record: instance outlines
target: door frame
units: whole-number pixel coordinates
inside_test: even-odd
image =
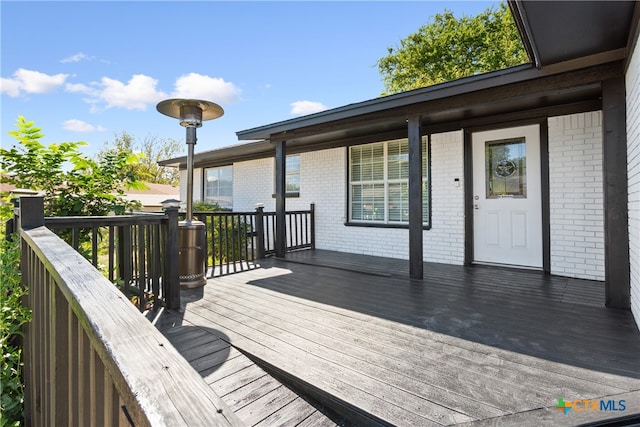
[[[463,154],[464,158],[464,201],[465,223],[465,244],[464,265],[471,265],[474,260],[474,243],[473,180],[472,133],[500,129],[529,125],[539,125],[540,139],[540,169],[541,191],[542,227],[542,270],[549,275],[551,270],[550,241],[550,206],[549,183],[549,146],[547,117],[540,117],[534,119],[494,124],[467,128],[463,128],[464,140]]]

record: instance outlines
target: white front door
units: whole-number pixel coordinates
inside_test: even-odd
[[[472,138],[473,153],[474,261],[478,263],[487,263],[542,268],[542,224],[539,125],[533,125],[473,133]]]

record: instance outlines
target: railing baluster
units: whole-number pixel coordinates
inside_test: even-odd
[[[240,245],[241,243],[240,228],[241,230],[240,221],[240,216],[236,214],[231,214],[232,224],[232,231],[233,239],[232,244],[233,248],[232,253],[232,257],[231,261],[233,266],[233,271],[236,272],[238,264],[242,259],[241,249]]]
[[[98,230],[97,226],[91,228],[92,251],[92,263],[96,268],[98,265]]]
[[[229,274],[229,222],[229,218],[226,214],[223,218],[224,218],[224,246],[226,258],[225,261],[225,274]]]
[[[253,215],[246,216],[246,213],[243,217],[243,228],[242,232],[244,247],[244,258],[247,265],[247,269],[249,269],[248,261],[251,261],[252,253],[250,256],[249,246],[250,236],[252,240],[253,226]],[[250,217],[248,222],[247,217]],[[249,232],[252,235],[248,235]]]
[[[160,242],[160,225],[152,225],[153,231],[153,245],[150,257],[153,261],[153,273],[151,274],[153,286],[152,290],[154,297],[154,308],[158,308],[160,305],[160,301],[166,297],[160,294],[160,280],[161,274],[160,267],[161,263]]]
[[[108,276],[110,281],[114,283],[114,263],[115,241],[115,227],[111,225],[108,228]]]
[[[79,246],[79,229],[78,227],[74,227],[73,229],[72,227],[72,247],[76,250],[78,250]]]
[[[310,214],[309,212],[310,220],[310,247],[312,250],[315,249],[315,205],[313,202],[310,206]]]
[[[145,248],[145,227],[142,225],[138,225],[138,265],[137,272],[139,291],[139,307],[142,311],[145,307],[146,303],[146,297],[145,293],[146,287],[146,272],[144,260]]]

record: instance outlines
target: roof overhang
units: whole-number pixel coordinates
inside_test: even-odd
[[[535,1],[509,0],[511,11],[528,53],[537,68],[541,68],[549,65],[603,53],[624,50],[627,45],[636,5],[636,1]]]

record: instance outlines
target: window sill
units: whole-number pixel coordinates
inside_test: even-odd
[[[300,193],[298,192],[288,192],[287,194],[286,192],[285,198],[298,198],[300,197]],[[272,194],[272,198],[276,198],[276,194]]]
[[[410,225],[406,224],[387,224],[383,223],[361,222],[345,222],[344,225],[348,227],[354,227],[377,228],[381,228],[402,229],[408,229]],[[423,230],[431,230],[431,225],[423,225]]]

